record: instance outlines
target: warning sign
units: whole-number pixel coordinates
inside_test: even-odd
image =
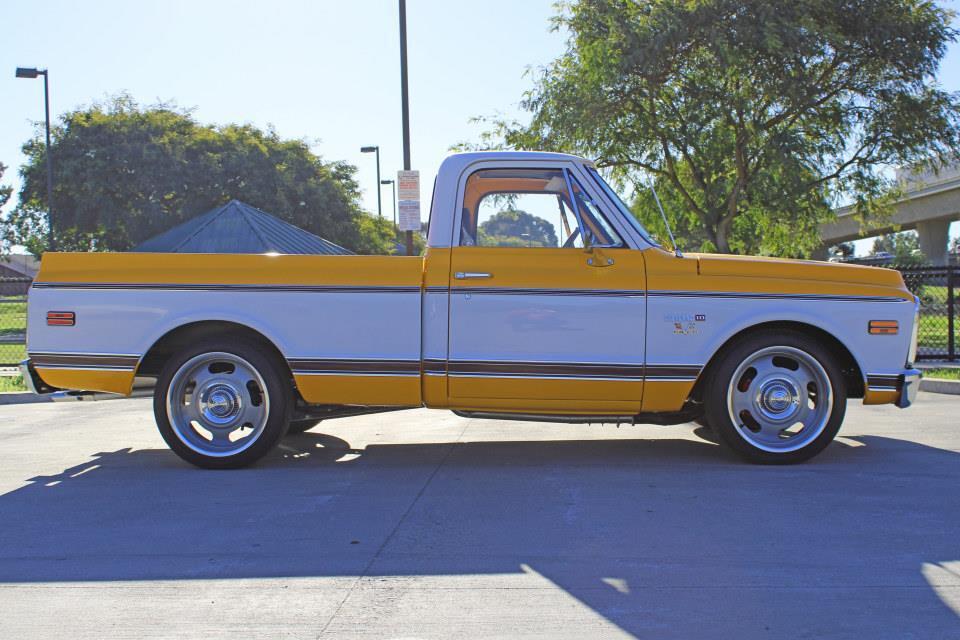
[[[412,170],[410,171],[399,171],[397,180],[398,190],[398,223],[400,231],[417,231],[421,230],[420,211],[420,186],[419,171]]]

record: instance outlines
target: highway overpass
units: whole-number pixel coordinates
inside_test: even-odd
[[[837,210],[837,219],[820,226],[824,247],[818,256],[825,259],[827,247],[843,242],[885,234],[896,230],[917,229],[921,249],[931,264],[946,265],[950,222],[960,219],[960,163],[936,172],[930,171],[919,173],[898,170],[897,178],[903,186],[904,195],[894,206],[894,214],[881,223],[872,223],[863,231],[859,222],[853,215],[852,207],[843,207]]]

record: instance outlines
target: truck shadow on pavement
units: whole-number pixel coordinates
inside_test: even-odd
[[[0,583],[319,576],[409,576],[536,574],[636,636],[732,636],[955,637],[960,633],[957,611],[960,595],[960,454],[884,437],[857,437],[850,447],[837,443],[813,463],[789,467],[756,467],[733,461],[710,443],[693,439],[475,442],[372,445],[357,451],[342,439],[310,432],[288,438],[278,451],[255,468],[226,472],[193,470],[166,450],[116,450],[53,475],[32,478],[27,486],[0,496]]]

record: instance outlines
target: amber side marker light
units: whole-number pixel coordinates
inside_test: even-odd
[[[75,312],[53,311],[47,312],[47,324],[50,326],[75,326]]]
[[[895,320],[871,320],[868,324],[868,333],[872,335],[896,335],[899,330],[899,323]]]

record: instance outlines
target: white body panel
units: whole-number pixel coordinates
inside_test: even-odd
[[[28,337],[31,352],[144,355],[154,343],[171,330],[190,323],[210,320],[235,322],[256,330],[272,341],[287,358],[420,359],[420,295],[418,291],[382,293],[362,292],[341,293],[323,292],[202,291],[57,289],[34,289],[30,295],[31,309],[69,309],[77,313],[77,327],[47,327],[44,313],[29,314]]]
[[[457,292],[451,295],[450,360],[493,360],[539,362],[644,364],[644,336],[645,300],[643,295],[616,298],[585,295],[478,294]]]
[[[909,302],[872,302],[811,299],[693,297],[650,295],[648,303],[648,363],[669,362],[680,364],[703,365],[731,337],[750,327],[769,322],[798,322],[817,327],[837,338],[850,351],[864,374],[902,372],[907,359],[911,333],[903,331],[896,335],[868,335],[867,328],[868,319],[898,320],[901,327],[912,327],[915,305]],[[675,333],[675,324],[677,316],[685,317],[681,322],[687,329],[692,323],[695,333]],[[695,321],[697,315],[705,315],[705,321]]]

